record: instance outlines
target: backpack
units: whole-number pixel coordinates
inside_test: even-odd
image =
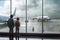
[[[18,21],[16,21],[15,24],[16,27],[19,27],[20,26],[20,22]]]

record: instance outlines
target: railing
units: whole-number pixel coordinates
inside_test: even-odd
[[[42,38],[43,36],[43,39],[60,39],[60,34],[56,33],[42,33],[44,34],[40,33],[19,33],[19,37],[22,38]],[[9,37],[9,33],[1,32],[0,33],[0,37]],[[13,33],[13,37],[16,37],[16,33]]]

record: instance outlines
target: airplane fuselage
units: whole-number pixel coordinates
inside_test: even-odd
[[[43,16],[40,16],[33,18],[33,20],[36,19],[39,21],[46,21],[50,20],[50,17],[46,16],[41,17]]]
[[[43,16],[39,16],[37,17],[38,21],[46,21],[50,20],[50,17],[46,16],[41,17]]]

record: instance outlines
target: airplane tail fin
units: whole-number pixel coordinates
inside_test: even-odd
[[[13,13],[13,16],[15,16],[16,12],[16,7]]]

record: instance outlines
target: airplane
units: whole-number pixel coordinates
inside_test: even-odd
[[[0,23],[6,23],[10,17],[8,14],[8,16],[4,15],[0,15]],[[16,13],[16,7],[13,14],[13,19]]]
[[[39,23],[39,21],[44,21],[49,22],[47,21],[51,20],[49,16],[43,16],[43,19],[42,16],[38,16],[38,17],[31,18],[34,19],[32,20],[37,19]]]

